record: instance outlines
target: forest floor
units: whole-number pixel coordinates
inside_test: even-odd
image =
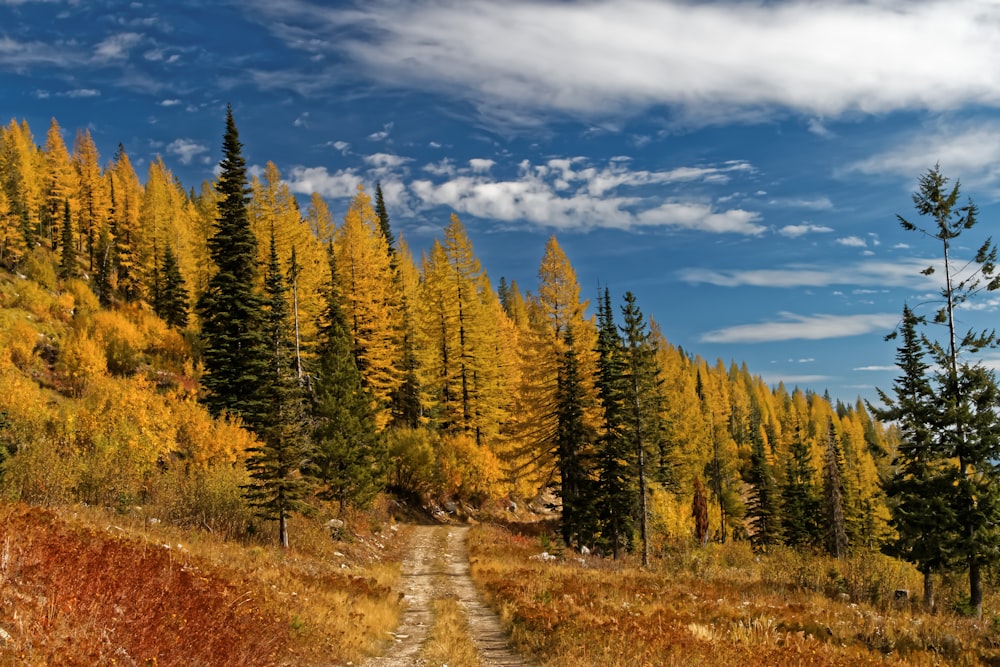
[[[400,584],[401,594],[406,605],[400,625],[394,633],[384,655],[366,662],[366,667],[409,667],[415,665],[438,665],[443,657],[450,667],[530,667],[530,663],[513,650],[498,616],[483,602],[470,575],[467,541],[468,526],[436,525],[414,527],[408,551],[403,561]],[[457,614],[449,615],[449,609],[457,609]]]

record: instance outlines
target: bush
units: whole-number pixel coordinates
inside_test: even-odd
[[[388,451],[391,463],[389,474],[389,484],[400,492],[420,496],[431,491],[434,487],[436,471],[434,445],[434,434],[426,429],[394,429],[387,433]]]

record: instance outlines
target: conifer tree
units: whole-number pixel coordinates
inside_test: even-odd
[[[342,509],[349,504],[366,506],[384,486],[385,445],[377,430],[373,411],[374,399],[364,385],[353,354],[350,330],[340,306],[335,254],[331,248],[328,254],[331,278],[327,293],[327,311],[319,357],[319,368],[313,383],[313,398],[312,411],[315,422],[314,438],[316,443],[313,472],[322,485],[321,498],[337,501]]]
[[[956,519],[948,499],[950,494],[947,463],[934,437],[934,426],[938,418],[925,349],[917,328],[920,320],[908,306],[904,306],[900,328],[886,339],[902,336],[896,355],[896,364],[901,373],[894,382],[892,397],[879,388],[878,395],[884,407],[871,409],[879,420],[896,423],[900,433],[900,441],[891,463],[891,472],[884,485],[891,513],[890,525],[895,529],[895,537],[888,547],[890,553],[914,564],[924,577],[923,605],[926,610],[933,610],[935,603],[933,575],[950,565],[947,553],[950,532],[957,532]]]
[[[390,256],[394,259],[396,253],[395,238],[391,230],[389,214],[386,207],[380,181],[376,184],[375,203],[375,211],[379,223],[379,227],[386,242]]]
[[[822,482],[823,496],[824,545],[828,554],[836,558],[843,558],[847,554],[848,543],[844,510],[844,502],[842,472],[843,463],[835,429],[831,418],[828,423],[828,433],[824,456]]]
[[[289,545],[287,522],[292,513],[309,511],[307,499],[311,489],[311,480],[302,473],[310,466],[311,448],[307,433],[307,425],[304,393],[294,370],[290,336],[287,291],[272,234],[270,260],[265,274],[266,312],[264,320],[268,349],[268,371],[264,377],[260,393],[264,403],[265,417],[258,429],[261,444],[248,450],[247,468],[255,483],[246,487],[247,496],[261,517],[278,521],[279,544],[286,549]]]
[[[146,298],[145,285],[145,266],[142,258],[143,236],[140,215],[140,207],[143,194],[141,185],[123,146],[120,143],[110,169],[110,221],[114,263],[115,283],[119,296],[130,303]]]
[[[55,249],[57,231],[61,226],[64,205],[69,201],[72,212],[77,208],[75,198],[78,187],[76,174],[71,164],[70,158],[57,121],[53,118],[50,125],[43,154],[42,206],[39,217],[40,229],[40,236],[44,239]]]
[[[757,551],[765,552],[773,545],[778,543],[780,535],[780,516],[778,506],[778,493],[771,465],[767,455],[763,434],[758,423],[753,430],[751,444],[749,479],[750,490],[746,514],[753,532],[750,536],[751,542]]]
[[[967,331],[962,337],[958,336],[955,310],[977,295],[1000,287],[1000,276],[997,272],[997,249],[989,237],[978,249],[972,260],[959,268],[953,267],[952,244],[963,233],[977,225],[978,208],[971,200],[965,205],[959,205],[960,187],[958,182],[949,190],[948,181],[937,165],[921,177],[913,199],[917,212],[933,221],[933,230],[926,230],[900,216],[899,223],[906,231],[917,231],[941,243],[944,275],[941,293],[943,304],[933,320],[946,328],[946,343],[927,339],[931,357],[939,369],[935,376],[937,397],[941,410],[935,421],[935,436],[942,459],[954,462],[946,473],[952,490],[948,496],[958,528],[947,548],[966,565],[969,579],[969,603],[974,614],[981,618],[983,597],[982,582],[983,569],[997,561],[1000,542],[1000,421],[995,406],[999,391],[994,374],[979,362],[971,363],[964,359],[998,343],[994,332]],[[922,273],[929,276],[935,269],[930,267]]]
[[[816,494],[810,448],[802,437],[801,429],[797,423],[786,463],[785,480],[780,490],[782,510],[782,533],[785,544],[793,547],[812,546],[818,541],[820,503]]]
[[[263,298],[257,290],[257,243],[250,227],[247,211],[248,192],[245,161],[231,107],[227,107],[226,128],[223,143],[223,157],[217,188],[220,196],[214,234],[208,241],[211,257],[217,268],[198,304],[202,324],[205,400],[213,414],[230,413],[242,417],[258,434],[264,425],[266,406],[260,388],[269,378],[269,359],[263,316],[264,307]]]
[[[595,505],[597,500],[594,496],[591,470],[592,464],[590,452],[594,437],[584,418],[584,411],[588,399],[582,388],[576,349],[573,340],[572,325],[565,332],[566,346],[560,365],[557,399],[557,431],[555,436],[558,453],[560,483],[559,492],[562,503],[561,532],[564,544],[574,547],[593,545],[596,534]]]
[[[628,438],[628,417],[626,363],[623,345],[611,305],[609,292],[606,288],[598,306],[598,372],[596,385],[602,409],[601,433],[596,458],[598,485],[597,495],[603,542],[611,551],[615,559],[619,559],[622,549],[631,549],[637,500],[637,483],[633,461],[634,452]]]
[[[170,327],[183,328],[188,325],[188,311],[189,293],[171,246],[168,244],[165,249],[162,264],[159,272],[162,277],[162,281],[156,311]]]
[[[71,218],[69,202],[66,199],[63,206],[63,218],[61,228],[61,257],[59,275],[65,280],[77,276],[76,255],[76,251],[74,240],[73,224]]]

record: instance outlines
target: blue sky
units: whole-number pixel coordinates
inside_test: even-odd
[[[494,282],[503,276],[532,291],[545,240],[554,232],[576,269],[586,298],[607,284],[615,299],[631,289],[671,342],[712,361],[745,363],[769,383],[783,382],[851,401],[892,384],[895,346],[882,339],[897,323],[904,301],[916,306],[933,299],[938,277],[919,274],[941,250],[930,239],[899,229],[895,215],[915,217],[910,196],[920,175],[937,162],[982,208],[981,222],[955,250],[961,260],[996,229],[1000,184],[1000,6],[987,0],[905,0],[765,2],[402,0],[333,3],[308,0],[121,2],[97,0],[0,0],[0,121],[27,119],[40,143],[53,116],[65,130],[68,145],[79,128],[90,128],[105,161],[123,143],[141,176],[158,153],[188,188],[211,178],[219,156],[226,104],[231,101],[250,165],[274,162],[296,194],[322,193],[339,219],[358,184],[383,185],[393,226],[417,252],[427,247],[455,211],[467,226],[477,253]],[[997,298],[988,296],[960,313],[965,326],[993,326]]]

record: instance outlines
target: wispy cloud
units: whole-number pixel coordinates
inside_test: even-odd
[[[862,366],[853,368],[852,371],[865,372],[890,372],[898,370],[898,366],[894,365],[869,365],[867,366]]]
[[[899,321],[899,315],[895,313],[860,314],[843,316],[837,315],[819,314],[806,316],[787,312],[781,314],[781,319],[777,321],[736,325],[719,329],[705,333],[700,338],[701,342],[716,343],[762,343],[802,339],[807,340],[816,340],[838,338],[861,335],[879,331],[883,332],[891,330]]]
[[[867,242],[863,239],[857,236],[849,236],[836,239],[836,243],[848,247],[867,248]]]
[[[127,57],[129,53],[142,39],[142,34],[131,32],[124,32],[107,37],[95,46],[94,53],[95,60],[106,60],[121,59]]]
[[[781,227],[778,231],[779,234],[792,238],[797,238],[812,233],[829,233],[835,231],[831,228],[826,226],[806,223],[795,225],[788,225]]]
[[[534,113],[552,111],[606,116],[663,104],[673,105],[688,123],[703,124],[725,119],[761,119],[775,109],[799,111],[814,120],[813,131],[821,134],[824,127],[817,119],[834,119],[851,112],[880,113],[903,109],[947,110],[966,104],[1000,105],[1000,71],[981,64],[1000,60],[1000,6],[980,0],[875,1],[799,0],[777,3],[746,3],[735,0],[696,4],[679,0],[601,0],[583,3],[554,3],[541,0],[427,0],[405,3],[380,0],[348,7],[329,7],[317,0],[279,3],[266,0],[246,0],[247,15],[268,26],[291,47],[317,53],[339,51],[369,76],[389,86],[445,92],[475,103],[484,114],[531,122]],[[319,39],[334,33],[339,39]]]
[[[877,261],[873,260],[847,264],[813,265],[790,265],[779,268],[734,270],[695,268],[682,269],[679,273],[680,280],[693,284],[709,284],[722,287],[736,287],[747,286],[785,288],[792,287],[827,287],[835,285],[877,285],[885,287],[907,287],[915,289],[932,290],[938,287],[938,272],[931,276],[924,276],[919,273],[929,265],[928,260],[919,258],[906,258],[895,262]]]
[[[952,178],[960,178],[966,185],[1000,185],[1000,121],[990,120],[928,127],[899,138],[893,146],[868,158],[853,163],[841,171],[845,173],[855,172],[867,175],[882,175],[889,174],[905,178],[909,186],[915,183],[917,178],[936,163],[940,164],[943,173]]]

